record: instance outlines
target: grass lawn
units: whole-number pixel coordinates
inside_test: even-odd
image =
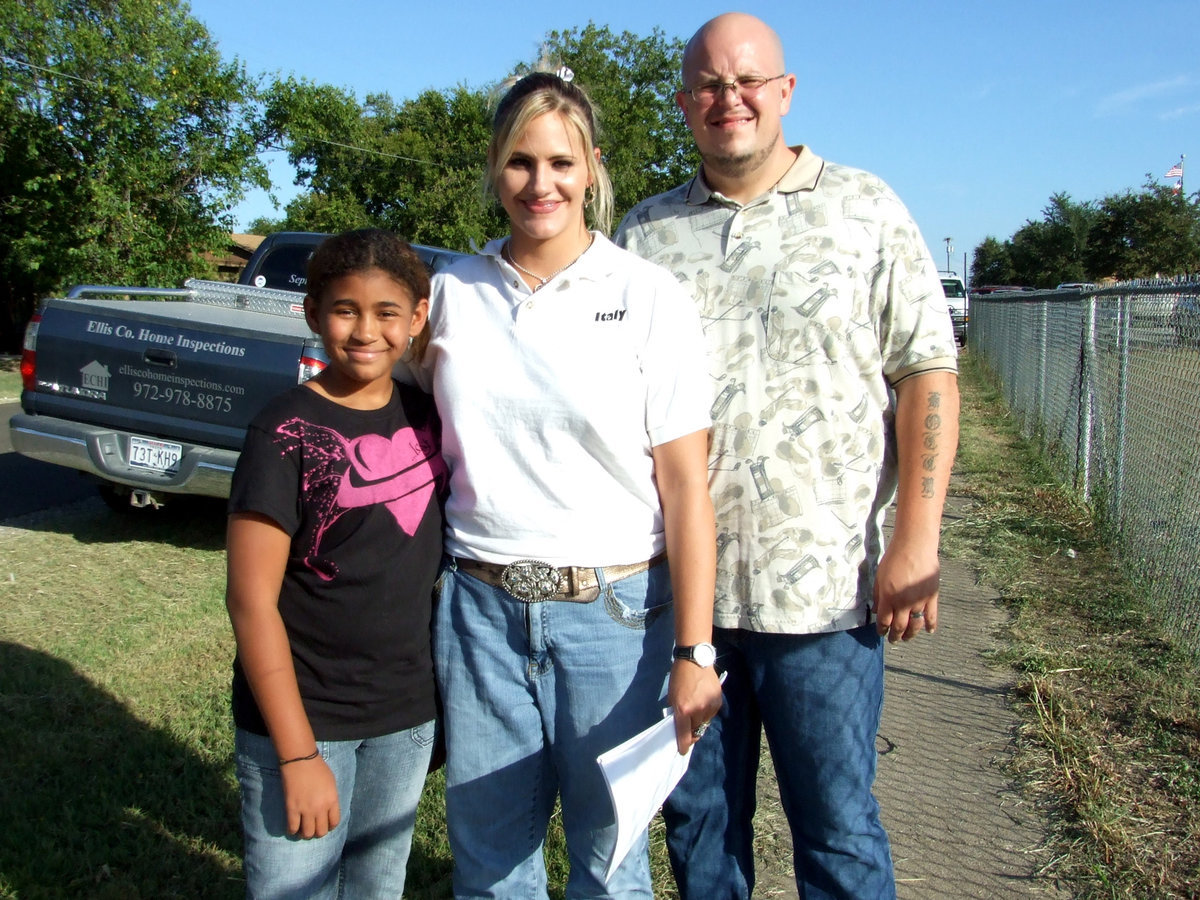
[[[224,611],[223,504],[190,503],[140,515],[117,515],[96,500],[0,525],[0,743],[4,753],[0,800],[8,824],[0,833],[0,898],[241,898],[237,788],[232,774],[228,683],[233,644]],[[945,553],[970,558],[1012,611],[1013,624],[997,664],[1016,668],[1020,681],[1016,701],[1024,722],[1012,764],[1014,775],[1052,816],[1054,860],[1046,867],[1078,897],[1142,899],[1200,897],[1200,675],[1156,627],[1146,588],[1123,577],[1086,508],[1055,485],[967,354],[963,368],[963,434],[955,487],[977,499],[977,511],[944,536]],[[448,898],[450,863],[441,808],[443,781],[435,775],[427,784],[405,894],[411,898]],[[546,849],[553,896],[561,897],[566,865],[557,820]],[[659,824],[651,830],[657,896],[673,897]]]
[[[13,357],[11,358],[0,358],[0,402],[14,401],[19,398],[21,389],[21,381],[19,371],[19,358]]]
[[[230,898],[244,896],[239,857],[241,841],[228,695],[233,643],[224,607],[223,503],[198,502],[122,516],[93,501],[20,519],[19,527],[0,527],[0,746],[5,747],[0,802],[8,823],[0,832],[0,898]],[[416,899],[450,897],[450,861],[442,808],[444,783],[440,772],[427,781],[404,895]],[[547,843],[547,862],[555,896],[561,897],[567,869],[562,835],[556,819]],[[659,825],[655,832],[658,896],[672,896]]]
[[[1022,439],[1001,398],[968,354],[962,361],[963,406],[957,489],[974,496],[979,506],[965,522],[944,534],[943,552],[968,558],[979,570],[981,581],[998,588],[1012,615],[1006,648],[995,661],[1018,672],[1017,704],[1023,723],[1012,762],[1013,776],[1050,815],[1054,838],[1048,872],[1070,886],[1076,898],[1200,898],[1200,676],[1194,658],[1176,645],[1160,625],[1152,602],[1165,588],[1129,577],[1112,553],[1090,510],[1056,483],[1034,449]]]

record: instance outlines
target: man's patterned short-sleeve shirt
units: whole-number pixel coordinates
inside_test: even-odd
[[[868,622],[874,574],[883,549],[882,518],[896,491],[896,461],[890,384],[922,371],[955,370],[955,344],[936,266],[911,216],[888,186],[870,173],[826,162],[804,147],[795,163],[774,190],[744,206],[709,190],[700,174],[679,188],[642,202],[625,217],[616,242],[673,271],[698,303],[707,340],[713,389],[710,486],[718,518],[718,567],[715,625],[766,632],[808,633],[849,629]]]

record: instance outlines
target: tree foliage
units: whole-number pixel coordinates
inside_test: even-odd
[[[1006,246],[990,235],[974,249],[970,275],[971,285],[1010,285],[1014,283],[1013,268]]]
[[[466,250],[508,230],[500,205],[483,195],[482,185],[493,110],[504,83],[473,89],[461,84],[445,91],[431,90],[397,104],[388,94],[372,94],[361,103],[344,91],[289,78],[272,86],[265,96],[266,115],[263,139],[286,147],[304,192],[287,206],[285,225],[293,229],[335,231],[368,224],[389,228],[414,241]],[[539,59],[516,67],[515,76],[541,67],[567,65],[601,111],[601,147],[614,184],[618,217],[639,200],[684,181],[698,163],[686,125],[671,103],[682,54],[681,42],[667,40],[659,31],[643,38],[592,26],[548,34]]]
[[[1099,278],[1120,273],[1119,278],[1134,278],[1200,272],[1200,218],[1196,203],[1185,201],[1169,187],[1148,180],[1142,190],[1136,193],[1130,191],[1106,197],[1099,206],[1099,218],[1091,233],[1088,254],[1088,269]]]
[[[1045,289],[1066,282],[1096,282],[1172,276],[1200,272],[1200,194],[1185,198],[1147,176],[1146,184],[1137,192],[1127,190],[1095,202],[1076,203],[1065,193],[1052,195],[1039,220],[1030,220],[1003,243],[990,235],[975,249],[971,284],[1018,284]]]
[[[178,0],[0,0],[0,130],[0,222],[0,272],[7,322],[6,344],[39,294],[67,283],[81,281],[171,285],[202,267],[196,253],[219,246],[230,224],[229,210],[250,183],[268,184],[250,128],[255,87],[238,65],[223,62],[207,31]]]
[[[1043,212],[1042,219],[1028,222],[1014,234],[1009,244],[1009,256],[1014,276],[1018,283],[1036,287],[1052,287],[1063,282],[1080,282],[1086,280],[1084,261],[1089,230],[1095,217],[1093,208],[1090,203],[1077,204],[1065,193],[1053,194]]]
[[[416,242],[467,250],[473,242],[479,244],[502,229],[503,217],[499,206],[483,196],[482,181],[491,118],[487,96],[461,85],[447,92],[428,90],[399,107],[387,146],[398,159],[381,161],[376,176],[376,189],[368,192],[365,199],[368,215],[379,218]]]
[[[373,94],[361,105],[347,92],[290,78],[272,86],[265,96],[267,139],[284,144],[297,171],[297,183],[308,189],[287,206],[286,227],[299,230],[337,231],[370,225],[389,228],[413,241],[463,249],[498,229],[498,214],[484,203],[480,188],[489,124],[486,96],[461,86],[449,92],[428,91],[397,106],[388,94]]]

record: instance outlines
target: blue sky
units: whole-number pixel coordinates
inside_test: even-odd
[[[1200,4],[1194,0],[1046,0],[1027,2],[849,0],[840,4],[754,2],[735,7],[706,2],[612,0],[579,6],[535,0],[514,4],[460,0],[439,4],[348,0],[338,3],[303,0],[192,0],[192,14],[206,24],[226,58],[237,57],[254,74],[287,73],[351,90],[360,98],[382,91],[401,101],[429,88],[485,87],[506,76],[516,63],[535,59],[545,33],[594,23],[644,36],[656,28],[685,39],[708,18],[732,8],[755,14],[776,29],[783,41],[788,69],[798,76],[798,94],[784,123],[787,142],[807,144],[828,159],[870,170],[887,180],[910,208],[940,266],[946,266],[946,237],[952,237],[951,267],[962,271],[963,260],[986,235],[1007,238],[1029,218],[1038,218],[1052,193],[1064,191],[1080,202],[1140,187],[1149,173],[1157,180],[1186,153],[1187,191],[1200,189]],[[295,193],[291,171],[280,153],[270,155],[277,196],[285,201]],[[278,215],[264,195],[257,194],[236,210],[239,227],[258,215]]]

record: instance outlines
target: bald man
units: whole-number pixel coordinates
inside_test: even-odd
[[[683,900],[749,898],[754,884],[751,823],[762,730],[767,736],[792,834],[797,886],[803,898],[888,898],[896,896],[889,847],[872,791],[883,689],[883,641],[907,640],[937,627],[940,519],[957,440],[956,348],[935,262],[905,207],[885,183],[869,173],[824,161],[806,146],[788,146],[781,126],[796,94],[797,78],[786,70],[780,37],[754,16],[731,12],[707,22],[687,43],[677,97],[702,158],[702,168],[688,183],[635,206],[618,229],[617,242],[673,271],[695,296],[707,334],[713,390],[710,486],[718,517],[718,571],[715,608],[717,668],[727,672],[724,707],[694,751],[688,772],[664,809],[672,864]],[[895,499],[895,531],[885,553],[882,521]]]

